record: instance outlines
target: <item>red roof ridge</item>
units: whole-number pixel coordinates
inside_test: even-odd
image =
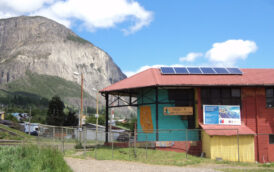
[[[117,82],[109,86],[104,88],[105,89],[103,89],[98,92],[102,92],[106,90],[110,87],[114,86],[121,83],[121,82],[125,82],[133,78],[139,77],[138,76],[143,74],[144,73],[149,71],[150,70],[155,69],[153,68],[149,68],[145,70],[135,74],[131,76]]]

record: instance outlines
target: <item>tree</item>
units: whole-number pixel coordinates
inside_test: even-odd
[[[87,123],[91,123],[96,124],[96,117],[93,115],[91,115],[87,117],[86,122]],[[104,115],[99,115],[98,122],[99,125],[105,125],[106,121],[105,123],[105,119]]]
[[[64,108],[65,108],[64,104],[60,98],[59,96],[55,96],[50,100],[48,109],[47,116],[46,120],[47,124],[51,125],[55,125],[60,126],[64,125],[65,119],[66,115],[65,117]]]
[[[71,109],[69,109],[68,116],[66,118],[66,122],[65,120],[64,126],[77,126],[78,124],[78,119],[75,115],[75,111],[74,113]]]

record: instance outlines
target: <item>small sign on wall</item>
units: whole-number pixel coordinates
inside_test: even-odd
[[[156,147],[170,147],[174,146],[174,142],[172,141],[156,141]]]
[[[164,107],[164,115],[193,115],[193,107],[191,106],[186,106],[182,107]]]

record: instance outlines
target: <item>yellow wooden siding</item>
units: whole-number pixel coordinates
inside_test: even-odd
[[[239,143],[240,141],[240,161],[249,162],[255,162],[255,153],[254,136],[252,135],[248,135],[244,136],[240,136]]]
[[[221,158],[224,160],[233,161],[238,161],[238,149],[237,136],[208,136],[205,132],[203,135],[203,152],[204,152],[209,155],[207,157],[212,159]],[[254,140],[254,136],[250,135],[240,135],[239,138],[239,157],[241,162],[253,162],[255,161]],[[209,148],[206,146],[209,145]]]
[[[211,142],[210,137],[209,135],[204,132],[206,131],[202,131],[202,149],[205,154],[207,158],[211,158],[210,142],[210,140]]]

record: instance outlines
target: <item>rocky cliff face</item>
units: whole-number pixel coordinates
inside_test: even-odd
[[[61,24],[43,17],[31,17],[21,16],[23,17],[18,17],[0,20],[0,86],[17,79],[25,75],[27,71],[34,73],[53,76],[57,76],[80,84],[80,77],[77,78],[74,74],[74,72],[83,73],[84,77],[84,87],[87,92],[95,98],[96,93],[91,88],[95,88],[98,90],[103,88],[126,77],[121,71],[108,54],[91,43],[81,38]]]

